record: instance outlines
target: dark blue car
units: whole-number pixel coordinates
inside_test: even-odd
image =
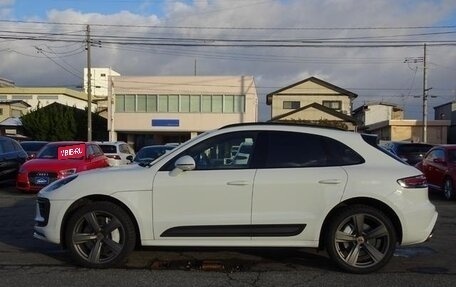
[[[17,141],[8,137],[0,136],[0,181],[15,180],[17,174],[20,167],[27,159],[28,155]]]

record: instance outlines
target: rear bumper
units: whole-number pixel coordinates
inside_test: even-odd
[[[421,243],[429,240],[432,238],[438,216],[438,212],[436,210],[434,205],[429,202],[425,207],[414,212],[414,213],[407,216],[408,220],[403,223],[403,236],[402,245],[411,245]]]

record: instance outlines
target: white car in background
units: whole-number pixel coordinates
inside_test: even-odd
[[[111,142],[96,142],[100,147],[108,158],[108,162],[110,166],[117,166],[129,164],[134,160],[135,154],[134,150],[125,142],[121,141]]]
[[[333,262],[342,269],[354,273],[367,273],[380,269],[390,260],[397,245],[410,245],[425,242],[431,235],[438,216],[434,205],[429,201],[426,179],[418,169],[404,163],[378,147],[374,137],[340,130],[283,124],[260,123],[232,125],[202,134],[184,143],[145,166],[133,165],[124,168],[99,170],[73,175],[53,183],[38,192],[34,236],[63,246],[68,249],[75,263],[86,267],[107,268],[122,265],[138,243],[145,246],[311,247],[326,250]],[[232,146],[239,146],[247,141],[252,145],[246,160],[236,163],[232,160]]]

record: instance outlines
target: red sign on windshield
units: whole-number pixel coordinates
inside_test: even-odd
[[[58,159],[60,160],[74,158],[78,158],[85,157],[85,144],[77,144],[79,145],[66,146],[58,147]]]

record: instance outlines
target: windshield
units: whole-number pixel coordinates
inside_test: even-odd
[[[46,142],[23,142],[21,143],[20,143],[24,150],[29,151],[36,151],[40,150],[43,146],[47,144]]]
[[[41,149],[36,158],[41,159],[58,159],[58,149],[59,147],[71,145],[72,144],[61,144],[59,145],[54,144],[50,145],[47,145]],[[72,159],[83,159],[83,157],[79,157],[81,158],[69,158]]]

